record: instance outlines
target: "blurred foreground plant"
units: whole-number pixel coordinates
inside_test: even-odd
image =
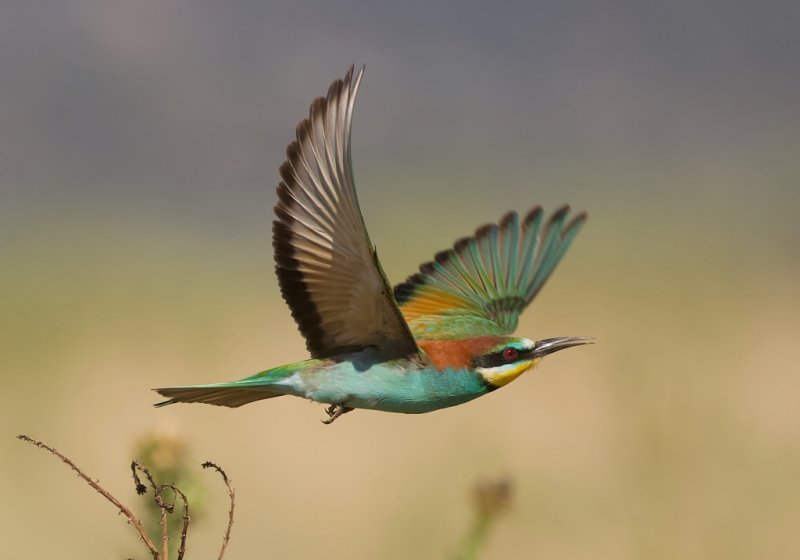
[[[473,489],[471,498],[473,505],[474,515],[473,520],[463,537],[460,545],[456,552],[450,559],[454,560],[473,560],[477,559],[487,540],[493,526],[500,515],[511,507],[513,491],[511,482],[505,477],[500,479],[478,482]]]
[[[146,465],[154,480],[169,483],[180,489],[192,508],[192,522],[195,523],[202,518],[206,508],[205,492],[196,471],[192,469],[193,463],[190,459],[189,446],[183,439],[164,430],[156,430],[146,435],[135,444],[133,456],[138,458],[132,466],[134,477],[136,477],[135,464]],[[161,525],[163,510],[155,499],[144,499],[146,511],[143,521],[150,534],[159,534]],[[167,522],[169,542],[176,542],[182,531],[180,523],[174,522],[169,517],[178,514],[170,511]],[[178,551],[173,549],[169,557],[176,558]]]
[[[114,505],[127,519],[129,524],[133,526],[154,560],[167,560],[169,553],[170,529],[167,516],[175,511],[176,503],[166,501],[164,495],[168,490],[180,503],[182,513],[180,531],[180,540],[177,556],[178,560],[183,560],[186,549],[186,540],[191,519],[189,513],[189,501],[186,494],[173,483],[157,484],[148,468],[138,461],[133,461],[131,467],[137,493],[146,494],[149,485],[153,493],[153,500],[157,507],[160,518],[158,525],[161,537],[158,548],[141,521],[133,512],[99,484],[99,482],[91,478],[66,456],[42,442],[25,435],[19,435],[18,439],[32,444],[53,454],[66,464],[94,489]],[[227,527],[218,558],[223,559],[229,539],[232,526],[235,504],[235,492],[227,475],[220,467],[210,462],[204,462],[201,467],[215,469],[222,477],[229,493],[230,505]],[[147,483],[143,483],[142,476]]]

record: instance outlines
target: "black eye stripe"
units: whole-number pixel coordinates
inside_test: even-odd
[[[494,353],[476,357],[474,361],[475,367],[491,368],[505,365],[519,361],[528,357],[532,350],[522,350],[512,347],[508,347]],[[511,359],[507,359],[504,355],[504,353],[507,348],[512,348],[517,351],[517,355]]]

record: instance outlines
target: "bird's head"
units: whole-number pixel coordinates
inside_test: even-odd
[[[568,348],[593,342],[592,338],[582,337],[564,337],[552,338],[535,341],[523,338],[509,337],[498,338],[498,343],[484,351],[474,357],[473,366],[491,388],[499,388],[509,383],[526,371],[536,366],[544,356]]]

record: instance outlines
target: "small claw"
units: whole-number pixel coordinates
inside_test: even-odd
[[[328,414],[329,418],[320,420],[322,423],[328,425],[332,424],[335,420],[344,414],[353,410],[353,408],[348,407],[338,404],[332,404],[324,411]]]

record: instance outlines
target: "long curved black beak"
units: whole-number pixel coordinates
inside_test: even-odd
[[[531,352],[532,357],[539,358],[556,352],[564,349],[587,344],[594,344],[594,339],[590,337],[556,337],[537,341]]]

